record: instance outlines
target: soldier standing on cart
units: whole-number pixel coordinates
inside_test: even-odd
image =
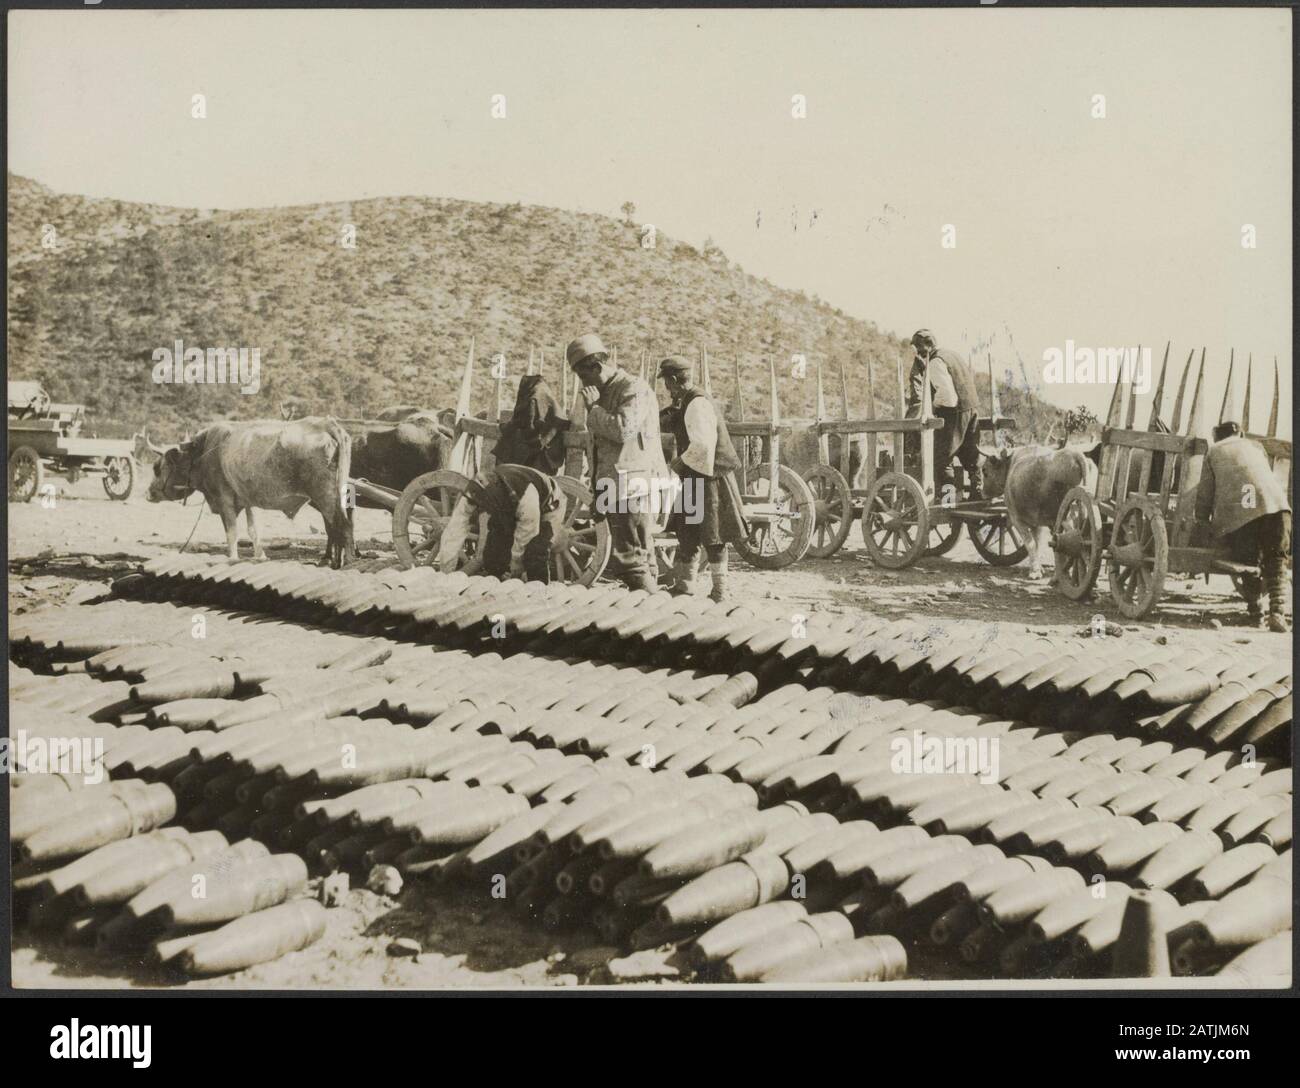
[[[943,495],[945,486],[955,483],[952,462],[955,457],[964,468],[970,497],[979,497],[982,484],[978,444],[978,399],[973,378],[966,362],[954,351],[937,347],[930,330],[920,329],[910,339],[915,353],[909,381],[907,416],[914,419],[920,415],[927,362],[934,412],[944,425],[934,434],[934,458],[938,494]],[[955,496],[958,501],[966,496]]]

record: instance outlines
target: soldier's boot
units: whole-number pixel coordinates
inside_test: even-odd
[[[1263,607],[1265,599],[1265,588],[1263,580],[1257,575],[1252,573],[1243,573],[1238,580],[1238,588],[1241,595],[1247,604],[1248,616],[1252,622],[1257,623],[1263,618]]]
[[[709,566],[712,584],[709,596],[712,601],[719,602],[725,600],[726,590],[726,580],[728,565],[728,557],[725,550],[720,558],[709,562]]]
[[[1263,584],[1268,593],[1269,603],[1268,630],[1278,633],[1286,633],[1291,629],[1286,617],[1286,580],[1284,563],[1280,560],[1274,560],[1266,563],[1263,569]]]
[[[694,561],[684,562],[679,558],[675,563],[673,569],[674,582],[669,591],[674,595],[690,595],[695,592],[696,584],[696,565]]]

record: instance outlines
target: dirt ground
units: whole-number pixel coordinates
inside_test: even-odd
[[[1004,632],[1072,633],[1084,628],[1096,612],[1124,625],[1125,633],[1161,634],[1176,644],[1235,641],[1283,654],[1291,638],[1248,627],[1245,609],[1227,578],[1167,579],[1165,595],[1146,623],[1123,622],[1101,582],[1092,604],[1071,603],[1053,590],[1049,580],[1030,582],[1025,567],[997,570],[984,563],[966,540],[945,557],[923,560],[911,569],[890,573],[867,561],[856,525],[844,550],[828,560],[807,560],[780,572],[753,571],[733,557],[729,589],[736,598],[788,600],[793,613],[866,611],[892,619],[911,618],[943,630],[952,625],[995,625]],[[492,908],[479,897],[410,885],[396,899],[354,889],[342,909],[331,911],[328,934],[313,947],[250,970],[210,981],[184,983],[187,987],[316,988],[404,988],[553,986],[605,980],[600,967],[613,951],[593,947],[593,938],[558,936]],[[150,504],[143,498],[148,472],[127,503],[108,502],[97,480],[55,481],[60,490],[50,507],[39,501],[8,507],[9,613],[16,616],[58,603],[91,598],[141,560],[174,552],[189,539],[189,549],[218,554],[225,548],[220,519],[197,504]],[[84,951],[28,942],[23,936],[12,957],[14,984],[19,987],[104,987],[177,985],[169,976]],[[279,513],[261,512],[258,524],[269,555],[315,559],[325,548],[321,517],[308,508],[292,523]],[[381,556],[390,550],[390,519],[384,511],[358,511],[357,539],[362,551]],[[390,955],[389,943],[400,936],[414,939],[423,950],[417,957]]]

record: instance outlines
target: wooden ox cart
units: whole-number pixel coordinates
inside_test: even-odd
[[[1055,584],[1059,591],[1075,601],[1089,597],[1105,559],[1110,595],[1121,614],[1132,619],[1147,615],[1159,600],[1167,574],[1226,574],[1236,581],[1257,569],[1231,560],[1223,546],[1206,546],[1210,528],[1197,522],[1195,512],[1196,492],[1210,436],[1204,417],[1202,390],[1206,355],[1203,348],[1186,424],[1179,434],[1182,405],[1195,351],[1189,354],[1175,401],[1169,434],[1155,431],[1164,390],[1166,368],[1163,364],[1147,430],[1133,429],[1136,406],[1131,384],[1121,376],[1116,384],[1103,433],[1100,468],[1095,493],[1079,486],[1067,493],[1054,526]],[[1281,379],[1275,361],[1275,384],[1267,434],[1249,433],[1250,371],[1248,362],[1242,431],[1263,447],[1274,472],[1290,493],[1292,478],[1292,442],[1276,438]],[[1223,404],[1225,409],[1233,403],[1233,366],[1231,360]]]
[[[393,509],[394,548],[405,565],[429,563],[457,500],[474,477],[492,465],[492,449],[500,435],[500,420],[508,414],[502,401],[503,383],[498,379],[496,419],[471,416],[470,409],[474,359],[472,344],[455,413],[453,446],[449,468],[421,475],[400,492],[355,480],[356,495]],[[742,469],[744,512],[751,528],[750,537],[736,548],[753,565],[773,570],[798,560],[812,536],[813,500],[802,478],[779,462],[779,440],[790,429],[781,425],[774,370],[771,374],[772,419],[728,423],[737,439],[765,438],[773,451],[768,460],[753,462],[747,458]],[[608,561],[612,547],[607,523],[592,514],[593,492],[584,481],[591,461],[591,436],[585,425],[586,406],[574,385],[569,426],[563,437],[566,453],[565,469],[556,482],[567,499],[563,527],[552,556],[552,576],[558,580],[591,584],[599,577]],[[654,546],[661,575],[672,568],[678,542],[668,528],[672,492],[665,494],[658,510]],[[465,543],[469,556],[477,549],[477,531]],[[709,391],[707,361],[702,368],[705,392]],[[566,380],[561,382],[561,401],[569,400]]]
[[[897,417],[876,419],[869,367],[867,418],[850,419],[846,378],[841,368],[842,420],[828,419],[820,366],[817,377],[817,420],[814,427],[819,437],[819,464],[806,475],[816,503],[814,540],[808,554],[821,558],[834,554],[844,543],[856,518],[867,550],[874,562],[888,569],[902,569],[924,556],[944,555],[956,545],[968,525],[976,551],[991,565],[1012,566],[1027,556],[1027,550],[1010,524],[1003,500],[969,496],[963,470],[956,465],[954,494],[937,495],[933,447],[934,431],[943,425],[932,413],[928,373],[924,383],[921,415],[906,419],[902,357],[897,360]],[[997,389],[989,357],[992,413],[977,420],[980,433],[993,433],[1016,425],[1014,420],[998,414]],[[861,488],[851,485],[850,438],[865,439]],[[919,469],[907,462],[908,435],[916,435],[920,453]],[[840,436],[840,468],[829,463],[829,435]],[[891,454],[893,468],[882,473],[878,470],[881,450]]]

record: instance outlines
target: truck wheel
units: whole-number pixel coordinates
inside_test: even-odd
[[[31,446],[21,446],[11,452],[9,459],[9,502],[28,502],[38,494],[42,486],[44,473],[42,462],[36,451]]]
[[[135,480],[135,467],[133,459],[128,456],[108,458],[105,463],[105,473],[102,479],[102,485],[109,498],[118,501],[126,501],[132,493]]]

